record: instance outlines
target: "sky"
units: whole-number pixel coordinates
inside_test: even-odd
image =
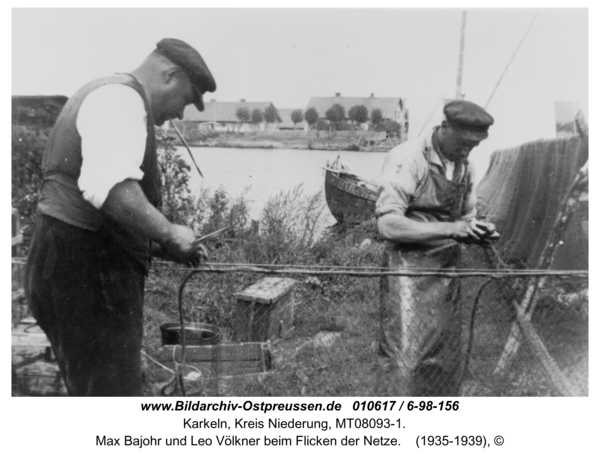
[[[11,95],[70,95],[91,79],[116,72],[134,70],[162,37],[174,37],[187,41],[202,54],[217,82],[217,91],[204,97],[221,101],[272,101],[277,108],[305,108],[311,96],[349,96],[404,97],[410,112],[410,137],[441,120],[441,99],[456,97],[462,8],[326,8],[250,9],[228,8],[132,8],[42,9],[12,9]],[[588,115],[588,9],[504,9],[485,9],[467,9],[462,92],[467,99],[486,107],[496,120],[489,137],[480,147],[478,173],[485,173],[488,156],[495,150],[554,135],[554,101],[576,101]],[[516,50],[529,27],[529,32],[515,55]],[[489,99],[502,74],[502,78],[493,97]]]

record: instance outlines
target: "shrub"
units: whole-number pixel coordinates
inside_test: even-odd
[[[303,194],[302,184],[287,192],[281,192],[276,196],[269,199],[262,212],[261,225],[261,233],[265,240],[266,261],[273,262],[289,260],[291,262],[301,262],[307,260],[307,249],[312,246],[317,237],[322,213],[324,209],[320,192],[306,198]]]
[[[33,229],[38,199],[43,181],[42,168],[42,161],[43,151],[47,142],[48,128],[36,127],[13,126],[12,131],[12,178],[11,201],[13,207],[17,209],[22,220],[23,234],[27,240]]]
[[[189,175],[191,168],[174,146],[174,138],[157,131],[156,137],[158,161],[161,172],[162,190],[162,212],[171,222],[188,226],[195,230],[199,230],[205,214],[205,207],[202,203],[206,196],[202,191],[200,195],[196,200],[189,189]]]
[[[387,119],[382,122],[381,122],[375,127],[375,131],[384,131],[388,133],[388,134],[397,133],[399,132],[401,127],[399,123],[395,121]]]

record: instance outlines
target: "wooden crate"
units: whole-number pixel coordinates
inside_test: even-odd
[[[284,336],[293,329],[294,311],[294,289],[297,281],[290,278],[278,277],[266,277],[240,293],[235,294],[236,302],[233,320],[234,337],[238,341],[273,341]]]
[[[271,366],[271,357],[268,343],[243,343],[241,344],[220,344],[209,346],[186,346],[186,366],[182,368],[184,377],[192,375],[199,372],[204,379],[219,377],[245,375],[266,372]],[[162,368],[155,363],[151,371],[151,377],[153,382],[167,382],[173,375],[171,371],[175,369],[176,361],[180,361],[182,348],[180,345],[165,345],[151,358],[168,369]]]
[[[22,320],[12,332],[12,373],[13,395],[20,396],[59,396],[68,395],[57,364],[54,360],[50,343],[41,329],[35,324],[35,320],[30,317]]]
[[[25,265],[25,259],[21,258],[22,250],[23,237],[20,231],[19,212],[14,208],[12,208],[12,222],[11,226],[12,240],[12,291],[12,300],[15,301],[24,297]]]

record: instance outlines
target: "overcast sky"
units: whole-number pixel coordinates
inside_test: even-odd
[[[454,97],[456,89],[462,9],[224,9],[12,9],[12,95],[60,94],[69,96],[90,79],[120,71],[132,71],[163,37],[181,38],[199,50],[217,80],[217,91],[205,97],[222,101],[271,101],[279,108],[305,108],[311,96],[332,96],[338,92],[346,96],[405,97],[410,107],[412,136],[420,131],[431,113],[435,111],[434,122],[441,116],[441,105],[435,110],[438,99]],[[496,120],[489,139],[482,147],[484,152],[554,135],[554,100],[577,100],[587,116],[588,106],[588,13],[586,9],[467,9],[466,36],[462,90],[468,100],[485,105],[505,68],[533,20],[533,25],[487,108]]]

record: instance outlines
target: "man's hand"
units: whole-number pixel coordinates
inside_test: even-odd
[[[458,221],[453,223],[453,228],[454,230],[451,236],[451,238],[455,240],[466,244],[470,244],[479,242],[482,238],[485,232],[482,228],[475,226],[469,222],[465,221]]]
[[[457,241],[462,242],[467,244],[488,242],[499,238],[499,235],[493,223],[485,222],[475,219],[468,222],[464,221],[458,221],[454,223],[455,232],[451,237]]]
[[[184,226],[173,224],[166,219],[157,209],[148,202],[137,181],[126,180],[115,185],[111,190],[101,209],[116,222],[143,235],[162,247],[157,251],[153,250],[152,254],[173,261],[185,264],[187,266],[196,267],[208,258],[206,248],[198,241],[194,231]]]
[[[171,236],[162,246],[165,253],[164,258],[177,262],[182,263],[189,267],[198,267],[203,262],[208,261],[208,255],[206,249],[202,243],[198,241],[195,233],[190,229],[184,226],[178,225],[172,225]]]

